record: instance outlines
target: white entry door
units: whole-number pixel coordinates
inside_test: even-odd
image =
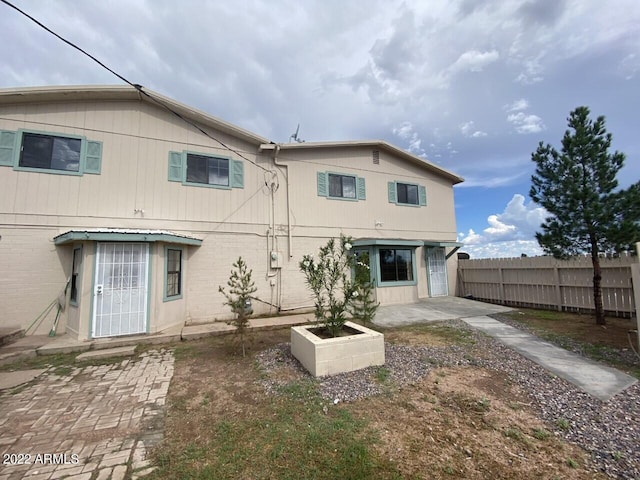
[[[94,310],[92,333],[93,338],[146,333],[147,308],[147,283],[149,256],[147,243],[98,243],[96,263],[96,269],[93,300]]]
[[[448,291],[447,272],[446,267],[445,248],[431,248],[427,249],[427,266],[429,277],[430,297],[444,296],[448,296]]]

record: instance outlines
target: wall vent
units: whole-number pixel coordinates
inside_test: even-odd
[[[380,159],[379,150],[373,150],[372,153],[373,164],[378,165],[380,164]]]

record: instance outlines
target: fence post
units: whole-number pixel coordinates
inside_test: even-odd
[[[504,305],[506,305],[505,291],[504,289],[503,270],[503,268],[502,267],[498,267],[499,281],[499,287],[500,303]]]
[[[638,352],[640,352],[640,317],[639,312],[640,308],[640,242],[637,242],[636,245],[637,258],[639,261],[631,265],[632,282],[632,286],[634,294],[634,298],[636,319],[636,333]]]
[[[562,307],[563,303],[561,295],[561,291],[559,271],[559,270],[557,263],[557,261],[553,268],[554,276],[555,287],[557,303],[557,309],[558,311],[562,311]]]

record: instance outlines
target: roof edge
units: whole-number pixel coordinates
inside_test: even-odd
[[[233,124],[144,87],[137,88],[129,85],[81,85],[73,86],[65,85],[63,86],[41,86],[0,89],[0,104],[24,104],[41,102],[86,101],[142,101],[162,108],[163,105],[186,117],[210,126],[231,135],[237,136],[256,145],[269,143],[270,140]]]
[[[197,238],[178,234],[169,231],[149,230],[106,229],[104,230],[70,230],[55,237],[53,239],[55,245],[66,245],[71,243],[80,241],[141,242],[162,242],[176,244],[200,246],[203,240]]]
[[[347,141],[306,142],[296,143],[284,143],[274,144],[281,150],[291,150],[321,148],[347,148],[372,147],[382,149],[392,153],[419,166],[442,176],[452,181],[453,185],[461,183],[465,180],[456,174],[425,159],[415,155],[383,140],[351,140]],[[259,147],[264,150],[271,150],[276,148],[273,143],[266,143]]]

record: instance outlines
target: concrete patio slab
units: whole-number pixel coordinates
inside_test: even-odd
[[[10,389],[29,382],[35,379],[48,369],[33,369],[31,370],[25,370],[10,372],[0,372],[0,390]]]
[[[82,353],[76,356],[75,361],[80,362],[90,360],[95,360],[108,358],[121,357],[131,356],[135,354],[136,345],[128,346],[115,348],[95,350]]]
[[[467,317],[506,312],[514,309],[511,308],[457,297],[445,296],[426,299],[410,304],[383,306],[379,308],[375,317],[373,323],[382,327],[391,327],[458,319]]]

